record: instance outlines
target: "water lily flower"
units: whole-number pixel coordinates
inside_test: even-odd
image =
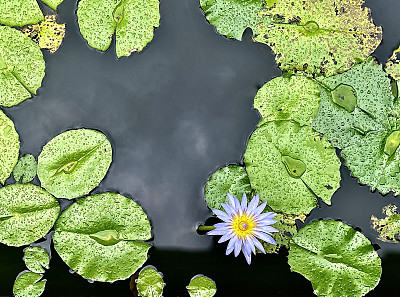
[[[216,209],[212,210],[215,215],[224,222],[218,223],[214,225],[215,229],[206,233],[208,235],[222,235],[218,242],[221,243],[229,240],[226,252],[227,256],[233,251],[236,258],[242,250],[248,264],[251,265],[251,253],[256,253],[256,248],[265,254],[263,246],[257,238],[265,242],[276,245],[275,241],[270,235],[271,232],[280,232],[271,225],[278,221],[273,219],[277,214],[270,212],[262,213],[268,203],[265,202],[259,205],[259,195],[254,196],[247,206],[247,198],[244,192],[241,203],[240,204],[239,200],[228,193],[228,197],[229,203],[220,203],[226,212]]]

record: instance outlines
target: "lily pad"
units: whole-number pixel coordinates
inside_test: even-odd
[[[190,282],[188,286],[186,287],[190,296],[193,297],[212,297],[216,294],[217,288],[215,282],[211,279],[205,276],[201,275],[196,275],[198,276],[193,277]]]
[[[266,83],[258,92],[254,100],[254,107],[259,111],[263,118],[262,122],[277,120],[293,120],[297,122],[301,125],[310,125],[317,113],[320,101],[320,95],[319,86],[312,80],[303,76],[297,76],[296,75],[288,78],[282,77],[278,77]]]
[[[153,38],[153,34],[154,28],[159,26],[160,15],[159,12],[159,0],[153,0],[81,0],[78,5],[77,13],[80,30],[83,37],[91,47],[104,51],[108,49],[111,43],[113,34],[116,33],[116,52],[118,57],[125,56],[130,56],[132,52],[136,51],[140,52]]]
[[[27,247],[24,251],[24,259],[23,257],[26,267],[31,271],[37,273],[42,273],[46,272],[44,268],[49,269],[50,257],[46,250],[40,247],[36,246],[29,246],[31,247]]]
[[[58,24],[56,20],[57,16],[55,15],[46,15],[44,20],[38,24],[28,25],[22,28],[21,31],[27,36],[37,43],[40,46],[38,47],[48,49],[52,53],[56,52],[61,45],[62,42],[65,35],[65,24]]]
[[[39,22],[43,20],[44,18],[39,6],[36,0],[0,0],[0,24],[10,26],[18,26],[20,27],[29,24],[34,24]]]
[[[268,44],[277,55],[276,60],[283,71],[298,70],[311,74],[321,74],[328,76],[343,72],[351,68],[357,61],[364,60],[373,53],[382,40],[382,28],[374,25],[369,8],[363,7],[364,0],[339,0],[333,1],[327,0],[304,1],[300,0],[282,0],[274,1],[265,7],[260,15],[264,15],[264,20],[259,26],[256,41]]]
[[[19,159],[13,170],[13,173],[14,179],[18,182],[20,182],[22,178],[22,183],[26,183],[30,182],[35,178],[37,171],[37,163],[35,157],[29,154],[27,154]]]
[[[138,270],[147,259],[147,252],[151,246],[143,241],[149,240],[152,236],[150,223],[142,208],[131,199],[112,193],[104,193],[80,199],[64,211],[56,222],[53,238],[55,250],[69,267],[84,278],[95,281],[110,282],[126,279]]]
[[[58,6],[59,5],[64,1],[62,0],[40,0],[44,3],[53,9],[56,10]]]
[[[140,296],[145,297],[161,297],[162,295],[165,284],[162,276],[153,266],[149,266],[144,268],[140,271],[136,286]]]
[[[245,169],[238,165],[229,165],[215,172],[210,178],[207,183],[205,187],[205,199],[210,209],[216,209],[223,210],[221,203],[228,203],[227,192],[236,197],[241,197],[245,192],[247,196],[251,196],[251,191],[252,191],[249,178]]]
[[[382,209],[382,213],[387,216],[383,219],[379,219],[372,215],[371,218],[371,227],[379,233],[378,239],[385,242],[391,242],[395,243],[399,242],[400,238],[400,215],[397,210],[397,206],[389,204]]]
[[[380,279],[382,271],[381,264],[381,260],[368,239],[361,233],[341,222],[328,220],[313,222],[299,230],[298,234],[293,237],[289,252],[288,261],[292,271],[298,272],[311,281],[314,291],[317,296],[349,296],[356,297],[363,296],[376,287]]]
[[[54,138],[44,146],[42,151],[38,158],[38,176],[43,187],[55,196],[59,198],[65,198],[70,199],[79,197],[87,194],[99,184],[106,174],[112,161],[112,147],[106,136],[100,132],[87,129],[80,129],[76,130],[70,130],[59,135]]]
[[[301,220],[299,221],[304,222],[306,218],[306,214],[294,215],[288,215],[280,213],[277,213],[276,217],[273,218],[278,221],[273,226],[280,232],[275,232],[271,234],[271,235],[277,244],[275,245],[263,242],[264,249],[268,253],[277,253],[284,247],[289,249],[289,244],[293,236],[297,234],[296,220]],[[273,211],[272,210],[267,211]]]
[[[308,214],[317,204],[317,196],[330,206],[332,196],[339,187],[340,177],[340,162],[334,149],[325,138],[308,126],[301,126],[297,123],[292,121],[277,121],[273,122],[267,122],[254,131],[249,141],[244,157],[247,172],[253,189],[260,197],[261,201],[267,201],[269,206],[275,211],[296,215],[301,214]]]
[[[18,160],[20,145],[19,141],[19,137],[15,129],[14,124],[4,113],[0,110],[0,165],[0,184],[4,184],[5,180],[9,177],[15,165],[17,164]]]
[[[364,63],[356,65],[350,70],[345,73],[321,80],[321,102],[317,115],[311,125],[318,131],[324,134],[333,145],[341,149],[350,145],[355,144],[366,135],[369,131],[384,131],[390,128],[391,117],[390,114],[394,112],[393,97],[390,80],[387,75],[382,69],[382,66],[377,64],[375,60],[371,58]],[[342,103],[337,101],[342,99]]]
[[[32,272],[25,272],[20,274],[16,280],[13,289],[13,293],[15,297],[38,297],[43,294],[44,290],[45,290],[46,280],[41,280],[43,275]]]
[[[392,56],[390,57],[385,66],[385,71],[389,74],[396,80],[400,80],[400,58],[399,54],[400,52],[400,47],[394,51]]]
[[[257,24],[263,20],[258,15],[262,8],[262,2],[258,0],[200,0],[200,4],[205,13],[207,20],[214,26],[219,33],[229,38],[233,38],[238,40],[242,40],[243,33],[248,28],[252,28],[254,36],[258,31]]]
[[[5,26],[0,26],[0,105],[7,107],[11,107],[20,103],[26,99],[31,97],[31,93],[35,95],[37,90],[40,86],[45,74],[45,64],[42,53],[39,46],[21,32],[15,29]]]
[[[59,214],[60,210],[59,204],[55,198],[40,187],[30,184],[13,184],[0,189],[0,242],[10,246],[20,246],[29,244],[43,237],[53,226]]]

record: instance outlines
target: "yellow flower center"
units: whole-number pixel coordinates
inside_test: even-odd
[[[253,231],[256,226],[256,223],[253,217],[246,214],[242,214],[234,217],[231,225],[233,232],[240,238],[244,238],[250,235],[252,235]]]

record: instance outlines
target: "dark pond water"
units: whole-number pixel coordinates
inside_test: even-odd
[[[156,31],[154,41],[141,53],[117,61],[114,45],[105,54],[89,48],[79,33],[75,15],[76,1],[66,0],[59,8],[60,21],[67,23],[67,34],[61,49],[53,55],[45,53],[47,68],[43,86],[35,98],[4,112],[14,120],[22,141],[21,153],[39,154],[43,145],[58,134],[68,129],[82,127],[99,129],[108,135],[114,147],[114,160],[107,176],[94,192],[115,191],[131,196],[142,205],[151,219],[154,227],[154,245],[147,263],[155,266],[164,273],[166,283],[165,296],[187,296],[185,288],[192,276],[201,273],[211,277],[217,282],[219,296],[310,296],[312,292],[311,284],[300,275],[290,272],[285,255],[256,255],[250,268],[243,257],[224,256],[226,245],[218,245],[214,238],[196,235],[195,229],[197,224],[206,220],[211,214],[203,200],[203,186],[212,172],[228,163],[236,163],[242,160],[248,138],[259,120],[258,113],[252,109],[252,101],[258,89],[266,82],[280,74],[269,47],[251,42],[251,31],[246,31],[243,42],[229,40],[217,34],[203,16],[197,0],[161,0],[161,26]],[[363,231],[374,243],[380,245],[379,253],[383,258],[383,278],[377,289],[367,296],[398,296],[400,246],[379,242],[374,231],[369,226],[371,214],[379,215],[383,206],[392,203],[400,205],[399,201],[391,195],[382,196],[358,185],[347,169],[342,167],[342,186],[333,197],[333,207],[324,206],[313,211],[308,221],[320,218],[341,219]],[[129,281],[122,281],[112,284],[90,284],[78,275],[70,274],[68,268],[53,251],[51,266],[45,277],[48,281],[44,296],[130,296]],[[372,8],[375,23],[384,27],[384,41],[375,54],[381,62],[385,61],[400,41],[400,2],[396,0],[368,0],[366,5]],[[12,296],[12,285],[18,273],[24,269],[22,248],[13,248],[0,245],[0,295]]]

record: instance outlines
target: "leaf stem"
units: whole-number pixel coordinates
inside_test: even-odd
[[[217,227],[211,226],[206,226],[202,225],[198,227],[197,231],[203,231],[203,232],[207,231],[211,231],[215,229]]]

